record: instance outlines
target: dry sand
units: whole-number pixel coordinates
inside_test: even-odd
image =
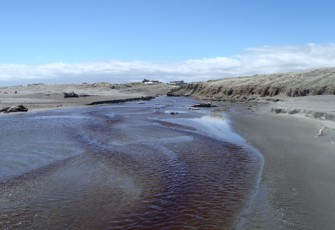
[[[77,106],[83,106],[90,103],[98,101],[113,100],[122,99],[137,98],[145,96],[154,96],[165,95],[171,88],[176,87],[170,85],[161,83],[157,84],[147,84],[137,83],[121,84],[97,83],[95,84],[76,84],[52,85],[38,84],[22,86],[0,87],[0,109],[6,107],[22,104],[29,109],[29,111],[35,110],[59,108]],[[79,95],[87,95],[77,98],[64,98],[63,92],[74,92]]]
[[[250,215],[246,224],[240,229],[335,229],[335,145],[331,143],[335,140],[334,120],[325,120],[325,116],[311,116],[310,111],[319,111],[323,114],[335,114],[335,96],[316,96],[314,97],[288,98],[284,101],[262,105],[249,105],[241,104],[233,106],[231,110],[234,129],[251,144],[263,153],[265,161],[260,188],[254,202],[250,208]],[[271,113],[272,108],[285,108],[289,110],[296,109],[301,112],[290,115],[288,113]],[[316,137],[319,130],[324,124],[326,127],[324,136]]]

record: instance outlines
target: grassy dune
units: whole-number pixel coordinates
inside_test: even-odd
[[[214,80],[205,82],[191,83],[178,88],[172,89],[169,93],[169,95],[180,96],[192,96],[200,99],[223,100],[248,100],[255,99],[259,97],[276,96],[287,96],[291,97],[313,95],[335,95],[335,68],[326,68],[322,69],[317,69],[309,72],[291,73],[259,75],[248,77],[224,78],[226,79]]]

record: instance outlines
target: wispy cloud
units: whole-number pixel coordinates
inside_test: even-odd
[[[158,62],[136,61],[125,61],[115,60],[98,62],[76,63],[72,64],[62,63],[53,63],[33,66],[29,65],[7,64],[0,64],[0,84],[20,84],[41,82],[50,83],[64,83],[97,82],[101,81],[118,82],[125,82],[141,80],[145,78],[167,81],[182,79],[190,82],[227,77],[291,71],[296,71],[324,67],[331,67],[335,66],[335,44],[320,45],[311,43],[311,44],[300,46],[267,46],[255,48],[249,48],[237,55],[230,57],[220,57],[188,60],[181,62]]]

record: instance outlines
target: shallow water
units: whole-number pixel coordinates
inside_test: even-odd
[[[159,98],[143,104],[134,102],[122,104],[2,116],[0,122],[2,128],[0,148],[0,229],[26,228],[33,229],[229,229],[233,227],[255,192],[263,162],[262,156],[249,147],[241,137],[231,131],[229,123],[220,116],[213,115],[210,108],[197,111],[188,110],[186,106],[195,102],[184,98]],[[170,115],[171,111],[178,112],[178,115]]]

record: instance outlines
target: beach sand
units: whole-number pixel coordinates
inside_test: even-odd
[[[21,86],[0,87],[0,108],[8,107],[18,105],[23,105],[29,109],[29,111],[79,106],[84,106],[93,102],[110,100],[114,100],[145,97],[150,96],[155,97],[161,95],[165,95],[174,86],[162,83],[152,84],[133,83],[117,85],[106,83],[98,83],[94,84],[37,84]],[[64,92],[73,92],[82,96],[75,98],[64,98]]]
[[[232,107],[231,111],[234,129],[252,145],[261,151],[264,156],[264,166],[259,191],[250,207],[246,223],[239,228],[244,229],[335,229],[335,145],[331,142],[335,141],[334,123],[332,116],[335,105],[335,96],[316,96],[314,97],[288,98],[276,103],[268,103],[261,106],[240,104]],[[269,112],[274,108],[299,109],[300,112],[293,115]],[[319,111],[327,115],[330,120],[326,120],[323,116],[310,116],[310,111]],[[320,128],[325,125],[324,136],[316,137]]]

